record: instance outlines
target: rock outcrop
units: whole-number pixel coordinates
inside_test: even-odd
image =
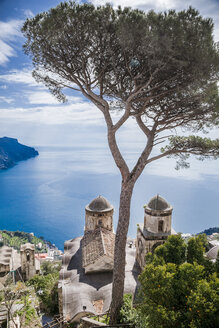
[[[14,166],[17,162],[31,158],[37,156],[39,153],[34,148],[23,145],[19,143],[17,139],[13,138],[3,137],[4,138],[0,138],[0,170],[9,168]]]

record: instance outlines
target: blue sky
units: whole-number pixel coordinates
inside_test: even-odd
[[[31,75],[32,67],[30,59],[23,54],[22,47],[24,40],[20,30],[25,19],[57,5],[60,1],[52,0],[0,0],[0,132],[0,136],[5,135],[18,138],[21,142],[32,145],[48,145],[61,143],[61,139],[65,138],[66,144],[76,143],[80,146],[107,147],[105,136],[105,129],[103,119],[97,109],[76,93],[69,94],[67,104],[60,104],[48,91],[44,86],[36,83]],[[172,9],[180,10],[185,9],[190,5],[199,10],[203,16],[213,18],[215,25],[215,40],[219,41],[219,0],[213,0],[206,1],[202,0],[187,1],[171,0],[118,0],[111,1],[114,6],[121,5],[133,6],[146,10],[153,9],[157,11]],[[190,179],[201,179],[205,174],[218,175],[218,161],[199,162],[192,159],[191,170],[174,171],[175,161],[165,159],[148,168],[147,173],[166,176],[172,176]],[[130,166],[144,145],[144,137],[135,127],[132,119],[119,133],[119,141]],[[98,5],[110,1],[99,0],[92,0],[94,4]],[[215,130],[209,135],[214,138],[219,135]],[[109,165],[108,172],[116,170]],[[85,134],[89,138],[84,138]]]

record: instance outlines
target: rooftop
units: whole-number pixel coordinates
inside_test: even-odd
[[[109,211],[113,209],[113,207],[107,199],[106,199],[102,196],[98,196],[98,197],[92,200],[89,205],[86,206],[86,210],[93,212],[104,212]]]
[[[86,275],[82,265],[82,236],[65,242],[65,253],[62,260],[63,261],[62,268],[60,272],[59,288],[61,288],[63,307],[63,315],[68,320],[77,320],[86,313],[98,314],[95,301],[101,300],[102,304],[102,312],[104,313],[109,310],[111,300],[112,284],[112,280],[113,276],[112,272],[96,272],[87,274]],[[136,294],[137,282],[137,277],[139,273],[139,269],[135,264],[135,247],[130,248],[129,243],[135,244],[134,239],[128,239],[126,249],[125,285],[124,293],[129,293]]]
[[[212,260],[216,260],[217,258],[217,257],[219,250],[219,245],[217,245],[213,247],[206,253],[207,258]]]
[[[99,227],[93,231],[89,231],[85,232],[85,234],[82,240],[82,257],[83,267],[85,267],[90,264],[94,263],[96,260],[105,255],[113,259],[114,255],[114,251],[115,235],[113,232],[103,228]]]
[[[159,211],[168,210],[172,208],[170,204],[163,198],[159,195],[157,195],[153,197],[149,202],[146,207],[147,208],[151,210],[157,210]]]

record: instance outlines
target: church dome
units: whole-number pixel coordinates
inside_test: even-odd
[[[152,210],[157,210],[161,211],[166,210],[171,208],[170,204],[168,203],[167,202],[165,199],[158,195],[157,195],[153,197],[149,202],[147,206],[147,208],[151,209]]]
[[[92,200],[89,205],[86,206],[86,210],[93,212],[105,212],[109,211],[113,209],[113,207],[109,202],[108,200],[101,196],[98,196],[98,197]]]

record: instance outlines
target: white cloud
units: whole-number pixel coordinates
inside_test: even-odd
[[[77,124],[80,122],[81,125],[98,125],[103,124],[102,114],[99,111],[95,106],[89,103],[80,101],[82,102],[78,102],[63,104],[56,106],[52,105],[42,106],[38,106],[31,108],[26,108],[22,107],[16,108],[2,108],[0,112],[0,121],[2,122],[5,120],[13,120],[19,122],[33,122],[41,124],[50,125],[59,125],[76,123]]]
[[[1,50],[0,55],[0,65],[4,65],[5,63],[9,61],[9,57],[15,56],[15,53],[12,47],[7,44],[1,40],[0,41],[0,46]]]
[[[25,9],[24,12],[25,16],[29,18],[35,17],[34,16],[33,12],[29,9]]]
[[[6,97],[2,96],[0,96],[0,102],[5,102],[9,104],[13,102],[14,100],[11,98]]]
[[[5,83],[18,83],[26,85],[33,87],[34,86],[43,86],[43,84],[37,83],[33,77],[32,76],[32,70],[30,69],[25,68],[21,70],[15,69],[10,71],[6,74],[4,74],[0,75],[0,81],[2,81]]]
[[[12,47],[11,43],[17,41],[17,37],[21,36],[20,28],[22,23],[22,20],[11,20],[7,22],[4,22],[0,21],[0,50],[1,48],[0,57],[0,65],[4,65],[8,62],[10,57],[15,56],[17,55]]]
[[[6,89],[9,87],[7,85],[3,85],[1,86],[0,87],[0,88],[5,90]]]
[[[28,99],[28,103],[31,104],[52,104],[56,105],[61,103],[51,94],[47,92],[41,91],[43,92],[28,92],[26,95],[26,96]]]
[[[173,0],[135,0],[133,3],[133,0],[114,0],[110,1],[104,0],[91,0],[91,2],[95,5],[102,5],[105,3],[109,3],[109,2],[115,7],[120,6],[124,7],[124,6],[128,7],[132,7],[145,9],[149,9],[156,8],[160,10],[170,8],[175,6],[175,4],[179,1]]]
[[[34,91],[30,92],[26,92],[25,95],[28,101],[28,104],[35,105],[60,105],[60,102],[50,93],[46,91]],[[69,96],[70,97],[67,97],[68,102],[75,103],[83,103],[83,102],[82,98]]]

